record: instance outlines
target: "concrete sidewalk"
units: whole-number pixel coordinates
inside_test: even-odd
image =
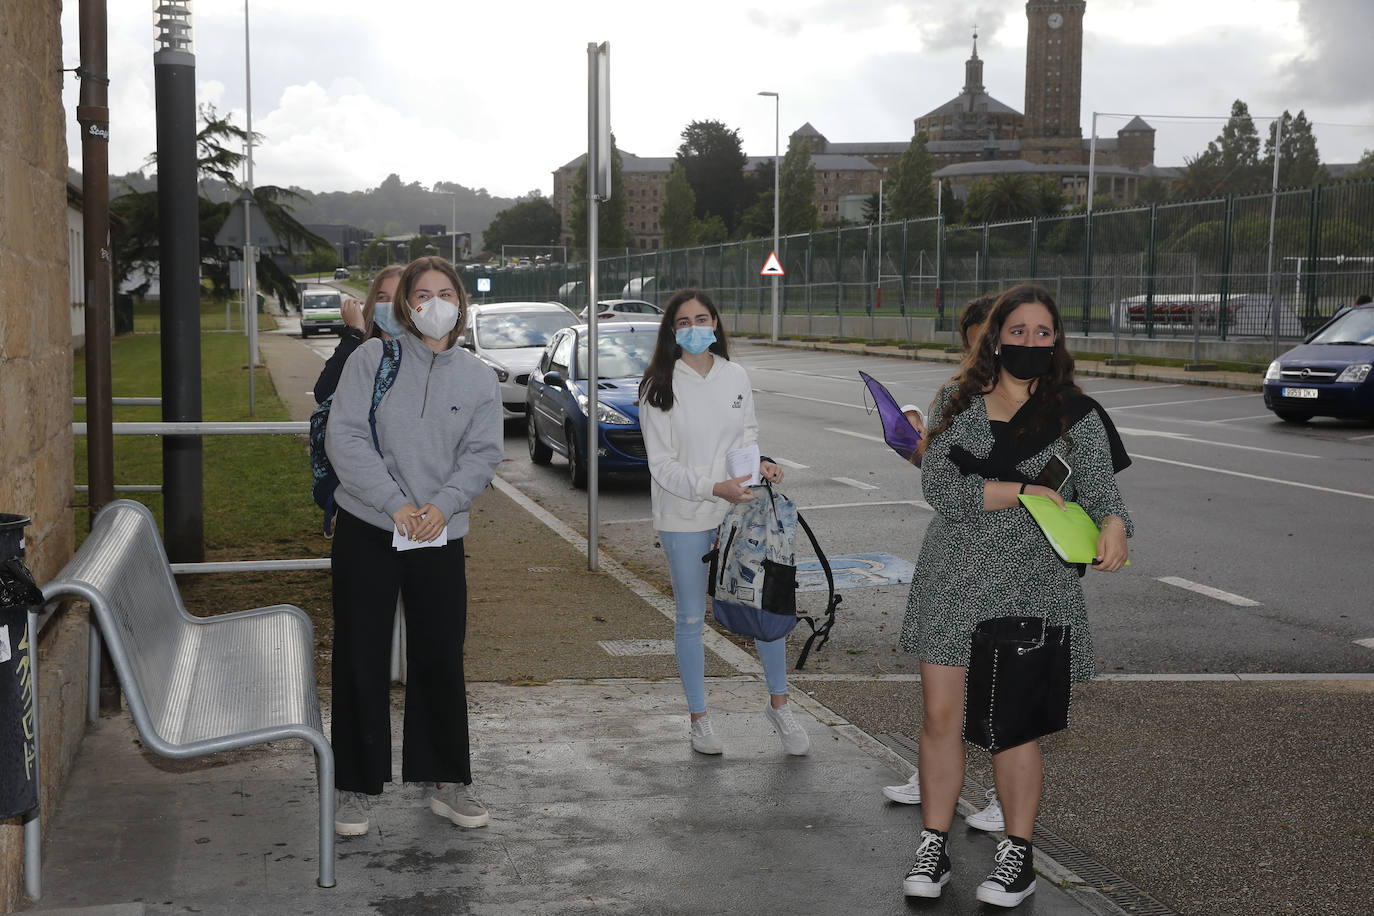
[[[713,678],[707,689],[727,753],[717,758],[693,754],[686,739],[680,687],[674,680],[615,679],[516,687],[484,682],[471,686],[476,784],[493,817],[488,828],[461,830],[429,812],[418,786],[393,785],[373,808],[370,834],[338,841],[338,886],[327,891],[316,887],[313,768],[308,750],[284,745],[180,762],[161,760],[143,749],[127,717],[106,720],[88,736],[45,846],[44,899],[28,911],[104,913],[558,914],[575,913],[676,914],[894,914],[911,912],[900,888],[919,823],[919,810],[884,802],[879,787],[903,775],[860,731],[803,698],[798,712],[814,743],[809,757],[787,757],[763,717],[764,685],[754,677]],[[985,913],[972,894],[990,867],[996,838],[958,826],[951,834],[955,875],[937,906],[941,914]],[[1041,874],[1038,890],[1017,912],[1047,914],[1113,912],[1091,891],[1061,888]]]

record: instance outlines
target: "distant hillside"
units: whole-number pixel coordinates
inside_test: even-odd
[[[413,232],[422,224],[450,224],[454,218],[454,198],[447,193],[435,193],[416,182],[404,183],[397,174],[391,174],[378,187],[360,191],[316,193],[304,188],[292,187],[303,198],[292,205],[295,218],[303,224],[351,225],[379,235],[395,235]],[[480,236],[497,213],[516,203],[515,199],[490,196],[485,189],[471,189],[456,183],[440,182],[435,186],[440,192],[456,191],[456,230],[473,233],[474,250],[480,246]],[[126,184],[138,192],[156,188],[156,177],[135,172],[120,176],[111,176],[111,197],[122,195]],[[202,195],[212,200],[233,193],[218,182],[202,182]]]

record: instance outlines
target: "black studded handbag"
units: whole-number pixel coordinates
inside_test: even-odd
[[[963,737],[966,742],[991,752],[1001,751],[1068,727],[1071,679],[1070,670],[1071,628],[1067,625],[1050,626],[1045,617],[999,617],[980,622],[973,631],[966,683]]]

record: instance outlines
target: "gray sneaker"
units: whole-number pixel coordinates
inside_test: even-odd
[[[343,836],[359,836],[367,834],[370,828],[369,814],[371,803],[371,796],[358,792],[336,790],[336,806],[334,820],[336,834]]]
[[[489,814],[486,808],[477,798],[472,784],[448,783],[441,788],[436,785],[430,797],[430,807],[433,812],[448,819],[455,825],[466,828],[476,828],[486,826],[489,822]]]
[[[703,716],[690,722],[690,735],[691,745],[694,751],[708,755],[717,755],[722,753],[723,745],[719,736],[715,732],[709,716]]]
[[[765,710],[767,718],[779,735],[786,753],[799,756],[808,754],[810,746],[810,740],[801,724],[796,720],[789,702],[780,707],[773,707],[770,703]]]

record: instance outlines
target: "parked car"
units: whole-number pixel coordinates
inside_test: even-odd
[[[546,345],[555,332],[576,323],[575,313],[558,303],[536,302],[511,302],[488,304],[470,304],[468,311],[468,324],[461,343],[495,371],[499,382],[503,406],[503,416],[507,419],[520,419],[526,416],[526,384],[530,371],[543,354]]]
[[[318,331],[330,331],[340,334],[346,326],[341,313],[342,295],[335,289],[306,289],[301,294],[301,329],[302,337],[308,337]]]
[[[348,269],[344,267],[337,267],[335,270],[333,275],[334,279],[349,279],[350,273]]]
[[[1374,360],[1374,303],[1342,310],[1297,347],[1283,354],[1268,366],[1263,384],[1265,405],[1286,423],[1305,423],[1314,416],[1351,417],[1374,421],[1374,378],[1370,375]]]
[[[598,319],[620,319],[629,318],[639,320],[651,319],[656,316],[661,317],[663,310],[652,303],[643,300],[633,299],[615,299],[598,301]],[[589,318],[589,308],[584,308],[578,317],[585,323]]]
[[[550,342],[530,376],[527,391],[527,438],[530,457],[535,464],[548,464],[555,452],[567,458],[571,483],[578,488],[586,486],[589,472],[585,445],[588,429],[587,326],[579,325],[560,330]],[[653,354],[658,332],[658,321],[638,322],[623,321],[598,327],[597,444],[600,471],[647,471],[647,454],[639,421],[638,387]]]

